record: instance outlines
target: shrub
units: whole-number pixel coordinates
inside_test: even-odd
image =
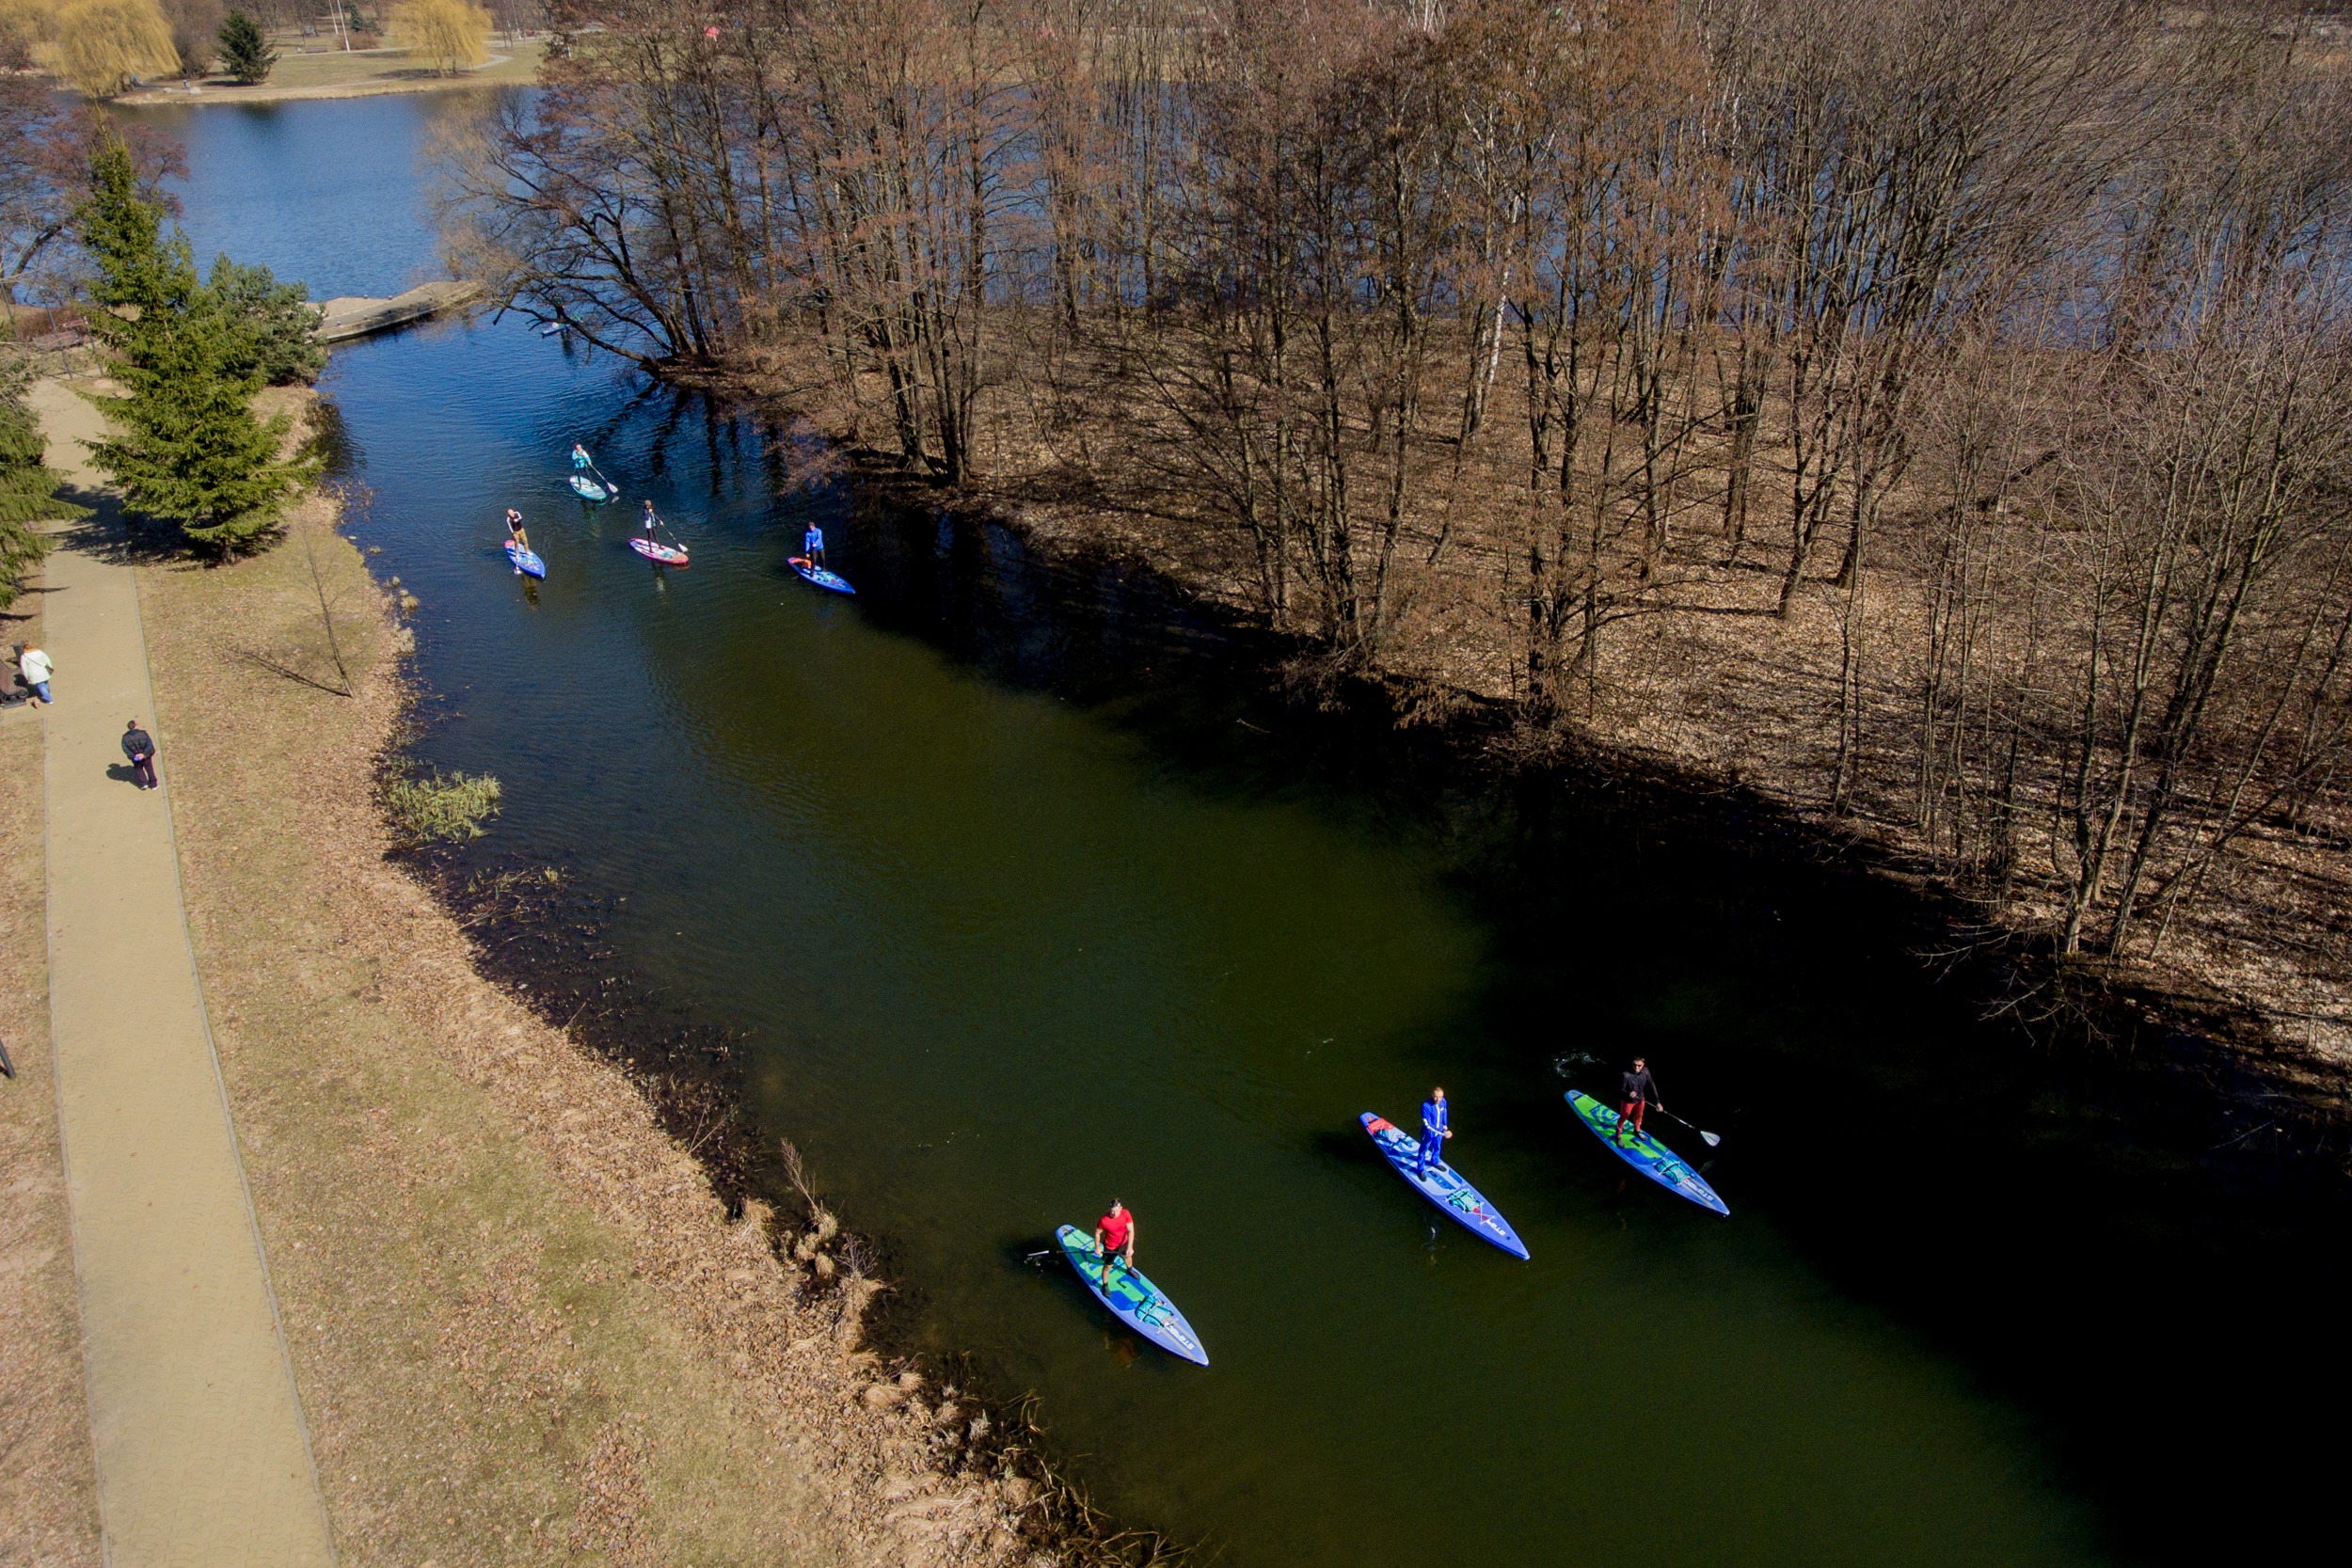
[[[470,840],[483,836],[482,822],[498,812],[502,787],[493,775],[443,774],[437,770],[427,776],[400,779],[388,783],[383,791],[384,807],[397,838],[408,847],[437,843]]]

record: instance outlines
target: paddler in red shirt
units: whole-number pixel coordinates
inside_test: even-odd
[[[1108,1212],[1099,1219],[1094,1231],[1095,1243],[1104,1259],[1104,1280],[1108,1281],[1111,1264],[1114,1259],[1133,1273],[1136,1237],[1136,1221],[1115,1197]]]

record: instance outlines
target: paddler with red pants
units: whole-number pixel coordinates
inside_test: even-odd
[[[1094,1230],[1094,1242],[1104,1259],[1104,1284],[1108,1286],[1113,1260],[1121,1263],[1131,1274],[1134,1270],[1136,1226],[1134,1216],[1115,1197],[1107,1212],[1100,1218]]]
[[[1646,1067],[1645,1057],[1633,1058],[1632,1069],[1623,1074],[1617,1140],[1622,1148],[1629,1142],[1629,1128],[1634,1134],[1642,1132],[1644,1116],[1647,1105],[1656,1102],[1663,1115],[1664,1109],[1653,1078]]]

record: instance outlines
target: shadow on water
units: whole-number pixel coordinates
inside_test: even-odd
[[[1465,1037],[1487,1043],[1483,1059],[1445,1069],[1500,1109],[1488,1118],[1637,1229],[1675,1224],[1651,1188],[1594,1157],[1588,1133],[1555,1108],[1565,1086],[1607,1096],[1624,1058],[1645,1053],[1685,1113],[1725,1135],[1702,1166],[1745,1218],[1769,1220],[1837,1290],[1876,1305],[1960,1359],[1989,1392],[2028,1413],[2121,1553],[2182,1563],[2265,1540],[2321,1539],[2332,1517],[2333,1446],[2290,1435],[2344,1409],[2352,1386],[2328,1307],[2349,1289],[2343,1127],[2272,1113],[2284,1097],[2259,1056],[2115,994],[2030,1026],[1998,1006],[2018,983],[2013,956],[1994,949],[1946,959],[1976,914],[1901,883],[1754,797],[1597,759],[1529,768],[1495,759],[1486,719],[1405,730],[1380,690],[1313,700],[1285,695],[1282,670],[1294,649],[1203,608],[1163,580],[1099,560],[1046,561],[1003,526],[872,499],[858,507],[860,612],[1007,684],[1057,695],[1141,739],[1191,787],[1224,799],[1307,800],[1367,832],[1430,844],[1497,945]],[[1314,1130],[1308,1151],[1375,1186],[1383,1162],[1344,1131]]]

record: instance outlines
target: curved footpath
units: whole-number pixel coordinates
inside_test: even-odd
[[[103,513],[69,531],[43,574],[43,616],[60,702],[44,712],[51,1034],[105,1558],[117,1568],[167,1564],[307,1568],[334,1559],[187,936],[167,791],[132,787],[119,742],[127,719],[155,724],[134,569],[106,545],[117,531]],[[36,393],[56,464],[77,490],[97,489],[83,443],[102,433],[102,420],[85,401],[50,382]]]
[[[12,1330],[0,1344],[0,1561],[65,1565],[693,1563],[699,1568],[1001,1568],[1062,1560],[1039,1491],[968,1456],[990,1422],[965,1393],[861,1348],[863,1314],[877,1286],[835,1266],[829,1221],[800,1231],[756,1203],[736,1223],[625,1076],[480,975],[465,930],[387,855],[375,771],[403,713],[397,662],[408,641],[324,496],[294,507],[281,543],[226,567],[120,556],[112,511],[68,533],[29,599],[56,664],[58,705],[0,725],[0,784],[30,784],[29,735],[45,739],[51,1015],[60,1140],[43,1114],[52,1056],[40,1036],[38,875],[0,877],[0,1020],[18,1031],[20,1078],[0,1085],[9,1212],[0,1212],[0,1280],[8,1284]],[[73,391],[37,388],[52,464],[94,491],[82,448],[101,420]],[[113,775],[127,718],[154,733],[167,794],[143,794]],[[41,860],[36,801],[0,800],[0,869]],[[76,1291],[64,1281],[60,1184],[69,1190]]]

